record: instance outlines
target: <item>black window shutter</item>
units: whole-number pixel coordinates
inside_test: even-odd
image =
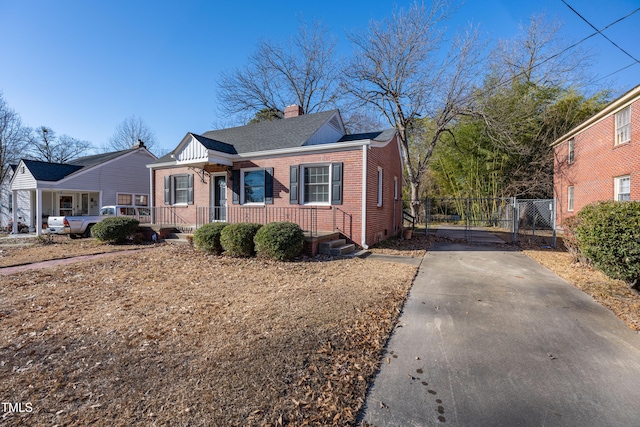
[[[290,195],[290,204],[299,204],[299,169],[298,165],[291,165],[290,168],[290,183],[289,187]]]
[[[167,206],[171,204],[171,176],[165,176],[164,179],[164,202]]]
[[[343,179],[343,163],[332,163],[332,185],[331,200],[331,204],[336,205],[342,205]]]
[[[195,175],[192,174],[188,175],[188,204],[193,204],[194,202],[194,176]]]
[[[265,204],[273,204],[273,168],[266,168],[265,171]]]
[[[240,171],[238,170],[233,170],[232,173],[232,204],[239,204],[240,202]]]

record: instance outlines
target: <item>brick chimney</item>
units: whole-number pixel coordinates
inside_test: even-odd
[[[297,105],[290,105],[285,108],[284,113],[284,119],[288,118],[297,117],[304,114],[302,107]]]

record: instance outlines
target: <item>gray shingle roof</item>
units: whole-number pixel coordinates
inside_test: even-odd
[[[212,150],[229,154],[238,154],[234,146],[227,143],[212,139],[199,135],[191,133],[192,136],[202,144],[205,148]]]
[[[129,152],[137,150],[136,149],[130,149],[98,154],[94,155],[86,156],[75,159],[68,162],[68,164],[81,166],[86,167],[91,167],[103,163],[107,161],[118,157]]]
[[[337,110],[322,112],[284,119],[275,120],[251,124],[243,126],[206,132],[202,135],[211,140],[232,145],[239,154],[243,153],[300,147],[306,142],[338,111]]]
[[[41,161],[24,159],[22,160],[36,180],[41,181],[58,181],[66,177],[83,169],[92,167],[103,163],[109,160],[114,159],[132,151],[138,150],[136,148],[123,150],[81,157],[70,161],[64,164],[45,162]]]
[[[355,134],[351,134],[343,136],[338,142],[344,142],[361,140],[366,139],[370,139],[376,141],[385,142],[390,140],[396,133],[396,129],[393,128],[382,131],[371,132],[365,133]]]
[[[83,168],[84,167],[79,165],[63,164],[51,163],[33,160],[23,160],[22,161],[29,170],[35,179],[39,181],[57,181]]]

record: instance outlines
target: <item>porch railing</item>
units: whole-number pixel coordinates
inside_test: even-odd
[[[225,207],[196,207],[196,229],[207,223],[218,221],[232,223],[249,222],[254,223],[265,224],[273,222],[292,222],[298,224],[302,230],[312,236],[318,236],[318,209],[315,207],[283,207],[261,206],[252,207],[248,206],[229,206]]]
[[[334,207],[333,212],[333,230],[337,230],[351,240],[353,235],[352,231],[352,215],[348,213],[337,207]]]
[[[178,227],[180,226],[189,225],[190,223],[187,219],[180,215],[175,207],[152,207],[152,222],[157,225]]]

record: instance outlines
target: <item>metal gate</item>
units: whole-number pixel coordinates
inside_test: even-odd
[[[426,224],[427,230],[434,225],[439,223],[454,224],[464,227],[465,231],[469,231],[476,227],[490,227],[510,232],[513,242],[517,241],[518,234],[535,235],[552,235],[552,246],[556,246],[556,227],[555,216],[556,203],[555,199],[528,199],[506,198],[430,198],[425,201]]]

